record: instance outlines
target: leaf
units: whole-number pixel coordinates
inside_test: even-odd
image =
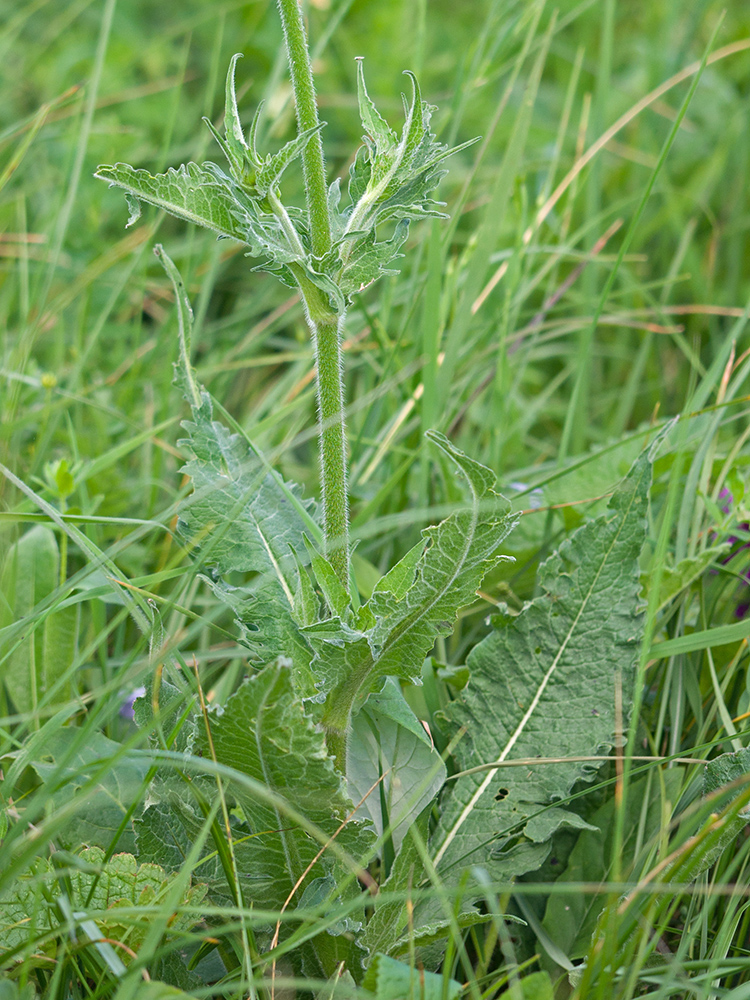
[[[305,545],[309,554],[311,568],[324,599],[333,614],[343,619],[347,616],[351,600],[348,593],[330,562],[316,550],[308,538],[304,536]]]
[[[244,138],[242,126],[237,106],[235,86],[235,74],[237,61],[243,57],[242,53],[235,53],[231,59],[225,82],[225,112],[224,116],[225,138],[229,162],[236,174],[238,180],[241,176],[242,168],[249,148],[254,152],[254,142],[249,147]]]
[[[362,986],[372,992],[377,1000],[445,1000],[457,1000],[462,990],[461,984],[454,980],[422,969],[412,967],[393,958],[377,953],[370,964]]]
[[[384,826],[381,803],[381,792],[388,822],[391,827],[394,850],[398,850],[411,824],[437,794],[445,780],[446,768],[425,730],[408,705],[397,683],[389,678],[380,693],[372,693],[353,720],[347,747],[346,774],[350,798],[355,804],[361,801],[383,773],[385,778],[366,799],[355,815],[366,814],[372,819],[379,836],[383,833]]]
[[[549,975],[546,971],[538,971],[525,976],[511,985],[506,994],[508,1000],[554,1000],[554,994],[553,985]]]
[[[366,91],[361,60],[358,67],[358,81],[360,110],[363,126],[370,135],[350,170],[349,190],[353,205],[349,213],[350,220],[347,229],[369,230],[387,218],[406,219],[434,214],[433,203],[428,197],[446,171],[439,166],[443,160],[476,141],[472,140],[452,149],[440,144],[428,129],[434,108],[422,100],[418,82],[413,73],[406,71],[412,82],[413,94],[411,104],[405,103],[405,122],[398,143],[393,132],[379,114]]]
[[[255,179],[255,187],[259,196],[265,196],[270,190],[276,186],[286,168],[297,158],[301,155],[311,138],[327,124],[323,122],[298,134],[295,138],[286,143],[276,154],[269,155],[258,170]]]
[[[562,952],[571,960],[580,959],[588,952],[599,914],[604,906],[602,898],[596,895],[564,890],[565,883],[605,883],[610,877],[616,806],[614,798],[610,797],[588,818],[595,829],[583,831],[579,836],[568,858],[567,865],[556,881],[557,890],[548,898],[542,926]],[[660,781],[655,773],[652,780],[644,777],[630,784],[625,804],[626,814],[624,825],[625,835],[620,854],[621,871],[626,878],[640,875],[631,871],[637,836],[646,844],[659,832],[662,821],[662,789]],[[664,771],[661,778],[667,800],[676,805],[684,775],[681,768],[673,767]],[[643,831],[639,834],[640,816],[646,816]]]
[[[31,868],[16,878],[11,886],[0,894],[0,962],[4,953],[33,941],[35,933],[59,928],[59,933],[66,935],[77,928],[82,942],[89,940],[95,949],[107,948],[106,965],[116,961],[120,968],[127,966],[150,931],[153,918],[170,892],[177,876],[169,876],[157,865],[139,863],[131,853],[116,854],[107,862],[102,849],[91,847],[69,857],[68,881],[72,896],[64,895],[64,882],[46,858],[36,859]],[[199,919],[195,912],[205,896],[205,886],[188,884],[169,922],[169,936],[182,934],[191,929]],[[50,935],[40,949],[37,942],[38,960],[48,959],[51,964],[57,949],[55,937]],[[131,953],[120,947],[107,962],[111,947],[102,937],[127,945]],[[68,919],[60,925],[55,908],[56,901]],[[20,952],[11,960],[26,965],[24,953]],[[118,909],[128,907],[128,915],[119,918]],[[94,920],[88,914],[97,914]]]
[[[155,249],[173,284],[178,306],[180,337],[180,359],[175,368],[175,378],[192,410],[193,420],[182,423],[189,436],[179,442],[191,455],[183,470],[193,481],[194,493],[180,504],[178,527],[211,575],[208,581],[217,597],[232,608],[250,648],[260,646],[260,656],[266,663],[280,655],[292,656],[303,675],[311,655],[296,626],[304,571],[298,557],[305,552],[305,531],[318,530],[313,516],[314,502],[300,498],[298,486],[286,483],[271,470],[261,455],[237,434],[231,434],[223,424],[213,420],[213,403],[209,395],[197,382],[189,360],[192,313],[180,274],[161,246]],[[232,572],[258,575],[250,587],[233,587],[221,578]]]
[[[326,750],[323,735],[305,712],[294,686],[291,670],[279,662],[268,666],[245,682],[227,703],[223,712],[210,715],[212,740],[218,762],[260,782],[332,837],[351,809],[340,775],[335,771]],[[235,794],[254,837],[252,851],[243,859],[240,875],[247,903],[266,909],[280,910],[296,883],[319,852],[321,846],[280,810],[248,794],[237,784]],[[357,823],[348,823],[336,840],[358,859],[365,853],[372,837]],[[302,886],[295,891],[294,903],[299,902],[306,885],[316,878],[326,876],[333,866],[329,854],[325,853],[311,868]],[[211,749],[204,734],[197,743],[204,756],[210,756]]]
[[[340,697],[339,690],[357,677],[361,696],[372,690],[378,678],[388,674],[419,682],[423,660],[437,638],[451,634],[458,610],[471,603],[485,574],[504,558],[497,553],[499,546],[518,520],[505,499],[491,490],[495,477],[488,469],[468,458],[438,432],[429,432],[429,438],[452,460],[469,487],[469,503],[441,523],[422,532],[427,547],[419,555],[413,550],[387,575],[383,590],[379,584],[365,606],[367,616],[376,623],[365,630],[344,629],[336,622],[321,623],[303,631],[317,652],[312,667],[322,691],[331,693],[329,700],[332,705]]]
[[[121,758],[121,745],[96,732],[88,735],[84,742],[78,729],[65,728],[49,734],[44,743],[45,759],[30,760],[30,765],[46,785],[54,779],[55,785],[49,788],[49,799],[54,806],[59,807],[70,801],[71,795],[79,796],[84,788],[93,782],[86,790],[74,817],[60,834],[63,842],[76,849],[83,843],[107,849],[127,810],[140,794],[148,767],[148,760],[141,758]],[[130,851],[134,850],[133,827],[129,822],[118,843],[119,848]]]
[[[40,622],[35,623],[33,617],[34,608],[57,589],[59,581],[59,551],[53,530],[41,525],[32,528],[24,534],[9,548],[0,580],[0,591],[5,597],[5,606],[0,605],[0,626],[5,627],[26,620],[25,638],[13,649],[19,637],[16,629],[10,634],[6,644],[0,645],[0,655],[10,653],[0,668],[0,672],[18,713],[29,713],[35,709],[45,686],[44,659],[44,625]]]
[[[349,297],[362,291],[379,277],[398,274],[398,269],[389,268],[390,263],[404,256],[399,251],[407,239],[409,231],[409,221],[403,218],[398,224],[391,239],[379,242],[375,241],[374,228],[354,245],[348,262],[340,272],[337,280],[344,295]]]
[[[661,610],[673,599],[699,578],[713,563],[721,560],[731,548],[731,544],[725,543],[707,549],[695,556],[683,559],[675,567],[665,567],[662,574],[657,609]],[[648,574],[644,574],[644,585],[648,584]]]
[[[672,880],[683,883],[692,881],[718,861],[725,850],[732,845],[747,826],[750,813],[746,792],[747,786],[745,779],[750,775],[750,748],[743,748],[738,751],[723,754],[705,764],[703,780],[703,796],[715,795],[725,786],[737,782],[738,786],[728,791],[717,811],[721,808],[724,814],[718,823],[712,823],[707,836],[695,838],[692,848],[688,854],[679,858],[667,873]]]
[[[178,169],[170,168],[163,174],[152,175],[144,169],[136,169],[127,164],[119,163],[112,166],[100,165],[93,176],[125,189],[131,200],[144,201],[187,221],[212,230],[221,236],[232,238],[250,244],[250,219],[245,209],[236,201],[227,187],[219,183],[215,175],[205,168],[193,163],[183,164]],[[131,222],[135,220],[131,209]]]
[[[396,134],[378,112],[367,91],[364,77],[363,58],[358,56],[357,66],[358,101],[362,125],[374,141],[378,149],[386,149],[395,144],[397,140]]]
[[[643,452],[613,497],[605,514],[576,531],[539,569],[540,595],[516,616],[500,618],[491,634],[473,649],[467,661],[472,677],[462,699],[452,703],[445,714],[451,730],[466,729],[454,753],[460,768],[540,756],[562,758],[598,754],[613,742],[615,729],[615,683],[621,684],[623,706],[630,706],[643,619],[640,600],[639,557],[644,540],[652,456]],[[523,832],[533,817],[556,799],[564,799],[577,781],[592,777],[597,765],[571,762],[540,766],[505,767],[460,777],[447,788],[432,848],[439,873],[453,881],[466,866],[482,863],[495,878],[510,878],[529,870],[520,856],[502,856],[516,841],[521,849],[529,843]],[[536,841],[551,835],[557,824],[541,815],[542,828],[534,831]],[[531,853],[525,863],[539,865],[539,853]]]

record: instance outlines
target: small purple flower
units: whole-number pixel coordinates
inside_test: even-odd
[[[134,702],[139,698],[145,696],[147,689],[143,686],[139,686],[130,692],[120,706],[119,713],[120,717],[131,720],[134,720]]]
[[[721,561],[725,565],[729,563],[742,551],[750,547],[750,541],[746,541],[750,532],[750,522],[742,522],[737,526],[743,534],[742,536],[734,535],[729,536],[727,540],[730,545],[735,546],[740,542],[744,543],[735,548]],[[735,500],[730,490],[725,487],[721,491],[718,497],[721,510],[728,515],[731,511]],[[744,599],[735,607],[735,618],[744,618],[750,608],[750,599],[743,594]],[[743,591],[750,585],[750,571],[746,571],[742,576],[741,586]]]

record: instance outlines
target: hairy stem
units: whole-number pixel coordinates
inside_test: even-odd
[[[344,392],[341,359],[341,332],[344,316],[310,324],[314,339],[317,367],[318,408],[319,412],[321,474],[326,555],[344,586],[348,591],[349,581],[347,475],[347,463],[344,412]]]
[[[344,419],[344,394],[341,340],[344,318],[331,308],[326,295],[313,283],[301,265],[292,263],[291,268],[301,290],[313,339],[316,355],[321,478],[326,555],[347,591],[349,586],[349,563],[346,442]],[[299,130],[304,131],[319,126],[313,78],[304,24],[298,0],[277,0],[285,36]],[[308,142],[302,154],[313,256],[322,257],[330,250],[332,243],[322,143],[319,131]],[[280,214],[281,205],[275,204],[274,209],[284,225],[294,229],[286,213]]]
[[[337,314],[330,306],[327,295],[314,285],[301,265],[291,262],[290,267],[300,288],[305,306],[307,320],[312,335],[316,359],[321,481],[321,487],[324,521],[325,553],[345,588],[349,589],[349,557],[346,444],[344,404],[343,361],[341,338],[346,314]]]
[[[304,22],[298,0],[277,0],[284,31],[294,95],[299,132],[318,127],[319,122],[312,71],[308,49]],[[324,256],[331,248],[331,235],[322,141],[319,131],[308,142],[302,154],[310,229],[313,253],[318,257]]]

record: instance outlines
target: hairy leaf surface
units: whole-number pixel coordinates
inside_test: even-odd
[[[423,530],[427,548],[412,550],[378,583],[359,620],[374,623],[359,630],[345,627],[336,619],[303,630],[318,652],[312,666],[322,690],[328,692],[340,685],[359,685],[360,694],[366,694],[384,674],[419,681],[423,660],[438,637],[451,634],[458,611],[471,603],[485,574],[503,558],[496,550],[518,521],[506,500],[491,489],[495,477],[490,470],[465,456],[442,435],[430,431],[431,440],[446,453],[463,476],[469,488],[469,502],[438,525]]]
[[[224,711],[211,717],[211,732],[217,761],[262,783],[332,837],[352,809],[340,775],[336,772],[326,750],[323,735],[306,714],[294,687],[290,669],[276,662],[253,676],[230,698]],[[241,876],[248,901],[265,908],[280,909],[322,847],[278,809],[249,795],[237,784],[236,794],[254,838],[252,851],[243,856]],[[372,837],[359,823],[348,823],[336,839],[358,860],[367,850]],[[302,886],[295,891],[293,905],[297,904],[308,881],[325,876],[332,867],[331,856],[325,853],[311,868]],[[204,735],[199,747],[204,756],[209,756],[212,749]]]
[[[615,731],[615,684],[621,684],[623,705],[630,705],[642,623],[638,560],[645,537],[651,458],[646,452],[639,457],[602,516],[582,527],[539,569],[539,581],[543,593],[514,618],[506,615],[468,657],[471,679],[463,698],[452,704],[446,714],[452,729],[466,728],[454,754],[462,769],[521,758],[595,755],[612,745]],[[576,781],[592,775],[597,765],[565,762],[548,765],[503,767],[461,777],[447,789],[432,848],[439,871],[448,878],[470,864],[489,864],[498,877],[509,877],[527,870],[521,857],[503,859],[502,852],[521,836],[518,848],[532,840],[542,844],[566,818],[561,808],[544,813],[545,807],[568,794]],[[526,864],[539,865],[534,851]],[[570,816],[571,824],[578,825],[578,817]],[[533,835],[528,823],[535,817]]]

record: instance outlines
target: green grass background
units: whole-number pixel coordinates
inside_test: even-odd
[[[453,144],[481,134],[483,141],[455,158],[440,191],[452,219],[413,225],[402,273],[368,290],[354,303],[348,322],[347,367],[353,532],[359,539],[355,571],[363,591],[412,544],[440,506],[456,498],[454,483],[423,439],[432,426],[496,471],[501,489],[530,513],[509,543],[517,562],[492,579],[438,656],[460,665],[497,599],[517,608],[534,594],[535,567],[561,539],[599,506],[642,445],[649,424],[685,412],[683,443],[660,462],[645,582],[660,560],[668,568],[730,537],[745,540],[748,438],[746,310],[750,301],[750,9],[743,3],[619,0],[548,3],[428,0],[319,0],[310,4],[309,19],[330,176],[344,175],[359,139],[354,56],[364,56],[370,93],[390,120],[399,121],[404,67],[417,71],[440,138]],[[293,133],[293,114],[277,14],[268,0],[155,5],[145,0],[3,0],[0,11],[0,460],[28,489],[0,476],[0,555],[40,513],[39,499],[69,514],[89,549],[61,533],[60,599],[78,593],[75,654],[65,670],[108,737],[128,738],[131,725],[117,715],[120,693],[137,684],[147,656],[143,637],[108,592],[105,569],[91,575],[92,551],[112,556],[108,571],[153,598],[172,644],[196,655],[217,700],[225,696],[245,670],[232,633],[173,537],[174,504],[185,491],[178,442],[184,408],[171,380],[177,325],[171,289],[150,248],[162,241],[184,275],[195,311],[194,358],[201,381],[287,476],[318,490],[312,355],[300,303],[270,276],[253,272],[239,249],[150,210],[129,230],[123,196],[91,178],[97,163],[123,161],[158,171],[186,160],[220,157],[199,117],[220,121],[224,68],[237,50],[240,108],[247,120],[260,99],[267,100],[262,142],[272,150]],[[640,752],[691,755],[706,741],[737,750],[749,702],[745,645],[736,641],[709,654],[687,649],[649,665],[639,733]],[[643,903],[651,921],[665,920],[665,947],[702,965],[701,998],[749,981],[746,898],[715,894],[706,902]],[[698,573],[652,625],[661,640],[736,623],[747,559],[741,552],[727,573]],[[68,697],[62,685],[22,718],[0,699],[3,747],[14,749]],[[545,901],[532,895],[520,904],[532,925],[505,948],[560,972],[540,937]],[[636,112],[640,99],[702,58],[715,30],[714,55],[673,135],[693,73]],[[634,975],[602,980],[592,996],[639,996],[647,979],[645,960],[633,958]],[[622,115],[628,120],[556,195],[571,169]],[[488,940],[474,942],[480,980],[498,955]],[[667,817],[677,795],[654,779],[655,808]],[[714,879],[734,885],[744,863],[744,847]],[[300,175],[289,172],[287,201],[302,204]],[[718,960],[734,962],[729,973],[709,974]],[[695,780],[686,765],[682,791]]]

